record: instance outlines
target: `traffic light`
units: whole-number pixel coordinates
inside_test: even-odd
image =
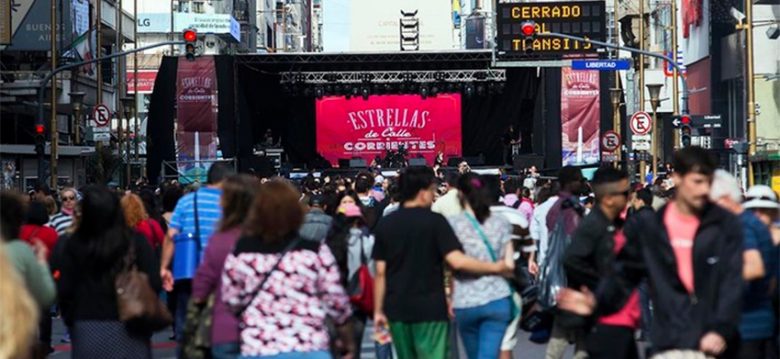
[[[521,23],[521,24],[522,48],[525,53],[529,54],[533,52],[533,47],[534,39],[537,30],[535,21],[525,21]]]
[[[681,146],[684,147],[691,147],[692,127],[688,124],[691,122],[687,122],[689,123],[681,126]]]
[[[45,126],[42,124],[36,124],[35,127],[34,141],[35,149],[35,153],[39,156],[43,156],[45,149]]]
[[[197,55],[197,49],[196,45],[198,37],[196,30],[192,29],[186,29],[183,33],[183,38],[185,42],[185,55],[186,59],[190,61],[194,61]]]

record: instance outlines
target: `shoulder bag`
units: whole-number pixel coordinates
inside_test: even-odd
[[[115,286],[117,298],[118,319],[130,327],[154,332],[163,329],[171,324],[173,320],[170,313],[154,291],[149,283],[147,274],[137,270],[135,245],[131,244],[130,250],[125,258],[123,271],[118,274],[115,280]]]

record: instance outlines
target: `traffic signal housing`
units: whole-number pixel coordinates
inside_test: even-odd
[[[692,132],[692,128],[689,123],[688,121],[688,124],[683,124],[680,129],[681,131],[681,135],[680,139],[682,148],[691,146]]]
[[[193,62],[198,55],[197,52],[197,44],[198,36],[196,30],[192,29],[185,29],[182,35],[185,42],[185,55],[186,59]]]
[[[35,149],[35,153],[39,156],[43,156],[45,149],[45,126],[42,124],[36,124],[35,127],[34,141]]]
[[[527,54],[533,53],[533,45],[537,29],[535,21],[529,21],[522,22],[520,27],[522,39],[523,51]]]

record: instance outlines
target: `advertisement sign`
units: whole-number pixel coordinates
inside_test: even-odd
[[[401,10],[405,13],[416,13],[415,19],[419,20],[419,50],[450,50],[455,48],[457,38],[453,36],[452,1],[442,1],[398,0],[394,1],[374,0],[342,0],[338,1],[325,1],[321,2],[323,16],[322,33],[323,45],[326,52],[400,51],[400,28]]]
[[[231,26],[235,21],[231,15],[227,14],[210,14],[188,13],[174,13],[174,31],[182,31],[188,28],[195,28],[198,33],[204,34],[208,33],[217,34],[231,34],[239,41],[240,35],[233,34],[235,30],[235,26]],[[139,13],[137,21],[138,23],[138,33],[169,33],[171,30],[171,13]]]
[[[532,50],[534,55],[548,55],[579,54],[596,52],[596,48],[590,44],[572,40],[548,37],[537,37],[533,39],[525,39],[521,31],[521,24],[530,20],[536,22],[536,33],[554,32],[572,35],[605,42],[606,34],[606,13],[604,1],[567,1],[565,2],[505,3],[498,3],[496,22],[497,36],[497,46],[500,54],[505,55],[510,54],[525,55],[526,50]]]
[[[599,162],[599,130],[600,108],[599,95],[600,91],[598,71],[581,71],[563,67],[561,71],[562,80],[561,89],[562,165],[580,165],[593,164]]]
[[[417,95],[392,95],[370,96],[367,101],[361,98],[327,97],[316,101],[316,146],[318,153],[335,166],[339,159],[364,158],[368,164],[378,156],[384,158],[388,150],[396,150],[403,145],[408,151],[410,159],[422,155],[431,164],[438,152],[442,152],[446,157],[462,155],[461,112],[461,94],[441,94],[435,97],[429,97],[425,99]]]
[[[155,80],[157,74],[157,70],[138,70],[138,79],[137,83],[138,89],[135,88],[135,72],[130,69],[127,73],[126,81],[127,85],[127,93],[151,93],[153,90]]]
[[[11,25],[12,36],[11,45],[3,50],[26,51],[48,51],[51,47],[51,0],[13,0],[10,5],[12,10]],[[57,3],[57,17],[58,21],[55,26],[56,34],[56,41],[64,47],[73,42],[79,36],[73,30],[71,11],[71,3],[67,1]]]
[[[197,180],[201,182],[205,181],[207,171],[212,161],[217,159],[217,89],[215,65],[213,56],[199,57],[193,62],[180,57],[178,64],[176,98],[177,108],[176,135],[176,149],[177,165],[181,183],[190,183]]]

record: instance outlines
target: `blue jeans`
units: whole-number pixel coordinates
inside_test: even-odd
[[[494,359],[498,357],[500,350],[502,340],[507,327],[511,320],[511,305],[510,298],[507,297],[493,301],[481,306],[462,309],[455,309],[455,317],[465,350],[469,359]]]
[[[213,359],[237,359],[240,355],[240,344],[236,342],[237,343],[226,343],[222,344],[212,345],[211,351]]]
[[[267,356],[241,356],[240,359],[333,359],[330,353],[326,351],[317,351],[315,352],[296,352],[284,353],[275,355]]]

